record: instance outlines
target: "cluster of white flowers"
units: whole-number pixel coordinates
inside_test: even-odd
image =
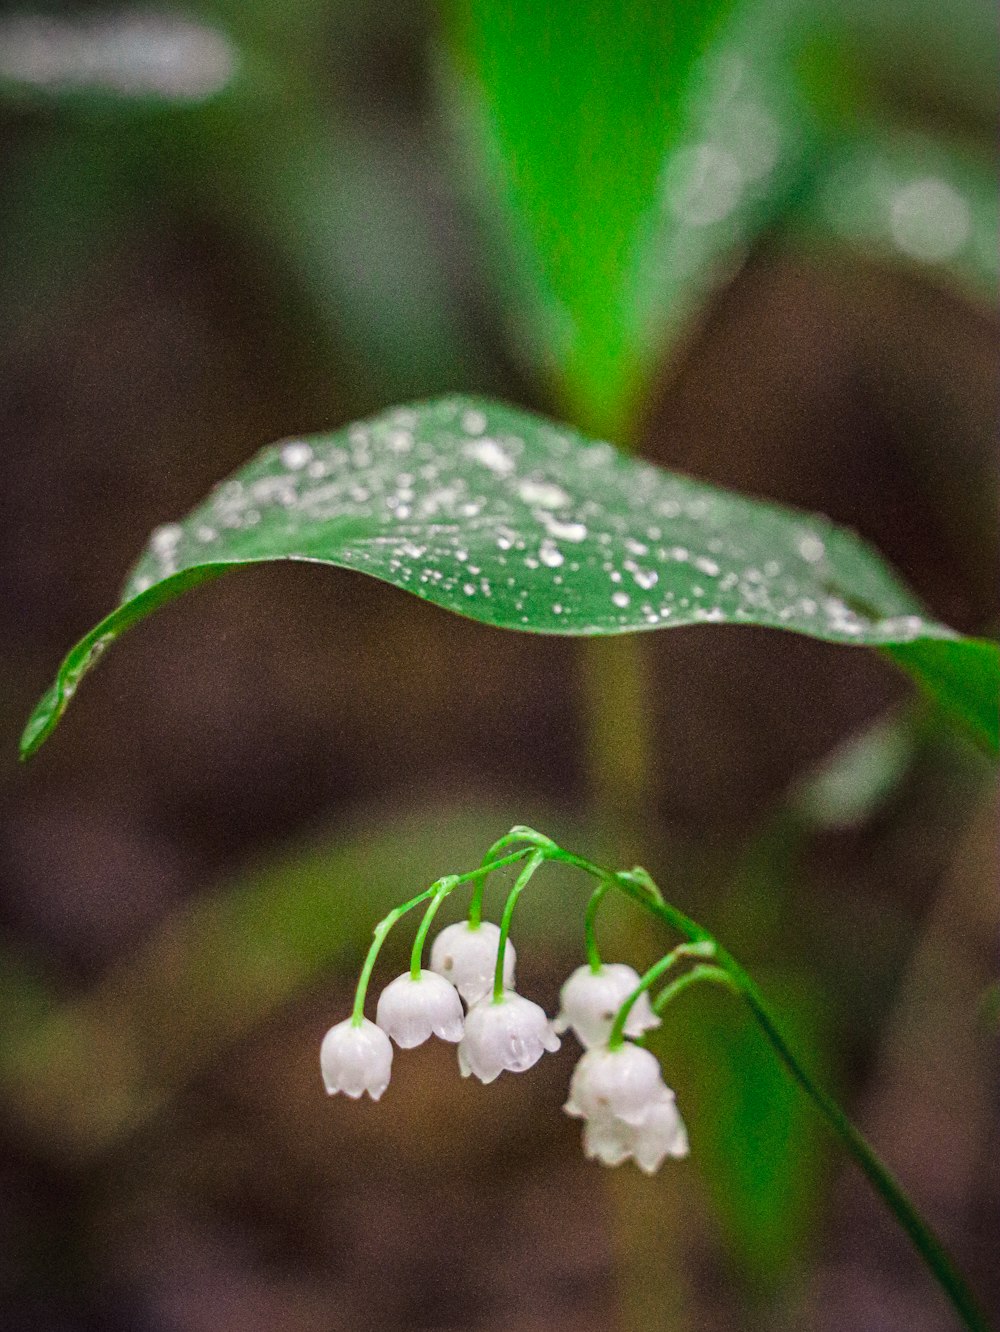
[[[668,1156],[681,1157],[688,1155],[687,1133],[675,1104],[674,1093],[664,1084],[657,1059],[646,1049],[627,1043],[616,1048],[596,1047],[587,1050],[579,1062],[571,1080],[569,1098],[564,1107],[567,1114],[584,1119],[583,1142],[585,1156],[615,1166],[631,1157],[645,1173],[654,1173]]]
[[[389,1083],[393,1054],[391,1041],[408,1050],[435,1036],[456,1043],[460,1072],[490,1084],[502,1071],[523,1072],[561,1045],[559,1034],[572,1030],[586,1050],[572,1076],[566,1113],[584,1120],[583,1145],[586,1156],[612,1166],[631,1158],[647,1174],[656,1171],[667,1156],[682,1157],[688,1153],[687,1135],[671,1090],[663,1082],[658,1061],[649,1051],[628,1041],[608,1044],[616,1014],[641,983],[637,972],[623,964],[584,965],[573,972],[562,987],[559,1015],[551,1022],[539,1005],[517,993],[514,987],[515,951],[508,939],[504,956],[502,993],[494,999],[493,988],[500,938],[497,926],[486,921],[474,926],[466,921],[444,928],[431,946],[430,969],[398,977],[380,993],[375,1020],[349,1018],[328,1030],[321,1047],[321,1068],[327,1092],[379,1099]],[[660,1024],[644,991],[629,1010],[622,1034],[636,1039]]]
[[[588,965],[578,968],[561,987],[561,1009],[555,1023],[557,1030],[572,1029],[586,1050],[573,1072],[565,1112],[584,1121],[583,1144],[585,1156],[615,1166],[630,1158],[647,1174],[657,1171],[667,1156],[682,1157],[688,1154],[687,1134],[672,1092],[663,1081],[658,1060],[649,1051],[627,1041],[612,1048],[608,1042],[617,1011],[639,985],[640,978],[634,969],[624,964],[604,964],[596,971]],[[660,1025],[646,993],[642,991],[628,1013],[623,1030],[625,1035],[635,1038]]]

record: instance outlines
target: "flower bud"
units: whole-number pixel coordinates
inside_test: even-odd
[[[640,984],[640,976],[631,966],[619,963],[602,964],[596,973],[588,964],[577,968],[563,984],[560,995],[560,1011],[554,1022],[555,1031],[562,1032],[572,1028],[582,1045],[588,1048],[606,1044],[618,1009]],[[653,1012],[648,995],[644,991],[632,1006],[624,1027],[624,1035],[634,1038],[642,1036],[644,1032],[660,1025],[660,1020]]]
[[[409,973],[399,976],[382,991],[377,1004],[376,1023],[402,1048],[412,1048],[423,1043],[433,1034],[446,1041],[457,1042],[463,1035],[464,1017],[461,1000],[455,986],[434,971],[422,970],[416,980]]]
[[[492,991],[501,930],[494,924],[485,920],[474,928],[466,920],[448,926],[437,935],[431,949],[430,968],[453,984],[468,1004],[475,1004]],[[504,988],[511,988],[514,982],[515,950],[508,938],[504,955],[503,978]]]
[[[323,1038],[320,1056],[322,1074],[327,1093],[331,1095],[341,1092],[355,1099],[367,1091],[373,1100],[379,1100],[389,1083],[393,1054],[390,1039],[377,1025],[365,1018],[358,1026],[349,1018],[332,1027]]]
[[[512,991],[505,991],[498,1002],[488,997],[471,1007],[466,1017],[464,1036],[458,1046],[459,1067],[463,1076],[473,1074],[484,1083],[490,1083],[504,1070],[523,1072],[535,1064],[545,1051],[555,1052],[561,1045],[544,1011],[540,1006]]]

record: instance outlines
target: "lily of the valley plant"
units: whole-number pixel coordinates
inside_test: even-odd
[[[689,1149],[687,1130],[656,1057],[641,1044],[646,1033],[660,1025],[662,1011],[684,990],[703,981],[723,985],[744,1001],[787,1070],[813,1102],[889,1206],[968,1327],[987,1328],[969,1290],[941,1244],[885,1166],[836,1103],[815,1084],[789,1046],[754,981],[708,931],[665,900],[646,870],[612,871],[562,849],[548,837],[527,827],[516,827],[492,846],[478,869],[441,878],[379,921],[358,981],[352,1015],[328,1030],[321,1047],[321,1069],[327,1092],[380,1099],[390,1080],[394,1043],[409,1049],[434,1036],[456,1044],[460,1073],[490,1084],[503,1072],[524,1072],[561,1045],[560,1035],[571,1030],[584,1049],[571,1078],[565,1113],[582,1120],[584,1155],[613,1166],[630,1159],[646,1173],[654,1173],[668,1157],[685,1157]],[[551,1021],[541,1007],[515,989],[515,951],[509,935],[518,898],[540,866],[551,859],[575,867],[597,880],[584,916],[585,962],[562,984],[559,1013]],[[602,961],[594,928],[601,902],[609,891],[620,891],[684,939],[641,976],[628,964]],[[421,905],[425,909],[413,943],[409,971],[389,983],[379,996],[374,1023],[365,1016],[366,993],[381,945],[400,918]],[[472,888],[467,918],[440,931],[431,948],[429,969],[423,966],[424,951],[436,912],[447,897],[465,885]],[[497,924],[481,919],[485,881],[492,872],[514,864],[520,867]]]

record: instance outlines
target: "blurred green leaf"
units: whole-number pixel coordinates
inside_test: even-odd
[[[731,0],[676,4],[598,0],[576,5],[494,4],[488,0],[461,0],[453,6],[441,93],[472,178],[478,182],[487,215],[501,220],[501,235],[494,237],[498,269],[511,285],[508,304],[535,362],[548,367],[568,415],[592,429],[621,433],[668,330],[676,331],[741,259],[748,245],[785,200],[803,159],[809,118],[788,71],[786,52],[794,32],[787,5],[737,4]]]
[[[915,722],[909,712],[894,712],[881,718],[859,734],[850,736],[798,783],[790,796],[791,807],[812,829],[849,828],[866,821],[890,798],[911,765],[917,745]]]
[[[827,16],[846,32],[870,69],[870,77],[907,102],[959,114],[992,135],[997,112],[997,68],[1000,61],[1000,35],[993,7],[978,0],[952,0],[945,6],[937,0],[837,0],[834,6],[824,6]]]
[[[13,1043],[23,1039],[31,1039],[31,1033],[50,1018],[58,1007],[57,991],[48,978],[43,976],[30,964],[17,954],[5,942],[0,945],[0,1051],[0,1074]]]
[[[719,0],[705,5],[601,4],[540,6],[455,0],[439,85],[447,117],[488,227],[515,334],[534,366],[545,367],[565,413],[576,422],[621,436],[630,429],[664,348],[690,327],[718,287],[733,276],[753,243],[789,215],[801,240],[828,240],[909,265],[975,296],[992,296],[997,286],[997,198],[990,146],[906,126],[885,71],[884,34],[906,31],[908,48],[932,65],[942,20],[924,0],[910,0],[906,22],[893,4],[822,6],[807,0]],[[996,44],[974,5],[965,4],[949,52]]]
[[[192,144],[193,155],[175,157],[176,178],[198,191],[205,204],[236,234],[252,235],[270,254],[287,289],[303,308],[313,310],[342,362],[347,355],[350,372],[368,382],[375,397],[444,391],[459,384],[476,383],[481,373],[459,311],[453,275],[447,269],[445,249],[433,232],[433,218],[416,188],[412,162],[420,146],[335,121],[306,99],[277,121],[249,127],[237,120],[213,141]]]
[[[821,1121],[761,1037],[755,1022],[724,996],[701,992],[683,1016],[670,1009],[670,1029],[650,1042],[664,1057],[668,1080],[676,1075],[692,1134],[692,1154],[705,1181],[728,1254],[736,1264],[747,1287],[762,1299],[774,1294],[792,1268],[805,1266],[815,1223],[823,1208],[822,1169],[825,1137]],[[771,971],[762,979],[780,1010],[783,1028],[794,1048],[808,1049],[814,1061],[826,1043],[821,1000],[815,981],[803,973]]]
[[[94,127],[89,133],[60,123],[26,144],[16,143],[5,157],[5,202],[0,214],[0,305],[6,334],[12,345],[23,349],[32,329],[46,323],[58,298],[73,290],[74,284],[124,233],[136,212],[135,187],[121,167],[121,148],[114,136]]]
[[[1000,980],[988,986],[981,996],[979,1015],[981,1024],[988,1029],[1000,1028]]]
[[[249,241],[273,273],[274,290],[316,376],[325,380],[332,359],[355,390],[355,405],[484,384],[481,361],[469,340],[452,251],[440,234],[434,166],[424,137],[411,118],[379,108],[362,115],[344,102],[326,44],[361,40],[343,10],[350,7],[300,0],[283,11],[276,31],[274,6],[259,0],[248,6],[217,0],[208,6],[237,38],[243,62],[252,72],[247,95],[207,107],[202,117],[179,117],[148,150],[170,196],[185,208],[192,200],[243,247]],[[380,32],[379,16],[354,15],[355,24]]]
[[[426,145],[409,126],[338,115],[322,46],[347,22],[334,5],[303,0],[284,6],[205,0],[192,18],[113,11],[92,19],[17,15],[0,22],[0,98],[29,110],[68,146],[67,181],[80,177],[119,229],[126,204],[153,195],[158,209],[199,210],[225,227],[237,254],[250,240],[275,268],[275,289],[295,313],[290,319],[315,355],[317,377],[335,355],[365,402],[483,383],[457,304],[456,281],[446,262],[448,248],[434,233],[436,215],[420,188],[428,176]],[[44,200],[40,226],[22,225],[14,245],[38,251],[50,281],[60,281],[66,255],[80,254],[87,220],[59,178]],[[59,223],[69,233],[67,245],[50,243]],[[10,282],[15,298],[22,297],[21,283]],[[220,86],[207,87],[213,67]]]
[[[328,436],[269,446],[182,521],[158,528],[128,581],[120,606],[74,647],[24,730],[22,753],[32,753],[53,729],[86,672],[124,630],[187,589],[242,565],[271,560],[307,560],[365,572],[483,624],[538,633],[597,636],[699,624],[747,624],[789,630],[831,642],[886,648],[995,748],[997,645],[961,637],[929,618],[880,557],[853,534],[824,519],[742,496],[655,468],[529,413],[480,399],[452,398],[396,409]]]

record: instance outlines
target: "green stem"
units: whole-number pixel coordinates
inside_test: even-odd
[[[410,975],[415,982],[421,977],[423,953],[428,932],[435,916],[441,904],[458,883],[457,876],[450,876],[439,881],[440,887],[431,900],[426,909],[415,936],[411,952]]]
[[[517,862],[530,853],[530,848],[512,854],[460,875],[445,876],[407,902],[393,909],[375,926],[372,940],[358,979],[351,1019],[353,1026],[360,1027],[364,1020],[364,1008],[368,984],[379,952],[388,934],[401,917],[428,899],[440,897],[441,900],[457,887],[470,882],[479,885],[490,872],[505,865]],[[425,912],[425,919],[418,934],[422,948],[430,923]],[[411,975],[413,975],[413,954],[411,954]],[[419,977],[419,953],[416,977]]]
[[[635,634],[586,640],[581,646],[581,703],[586,726],[585,753],[592,818],[605,853],[613,855],[618,848],[640,844],[652,825],[648,817],[655,759],[651,737],[656,733],[650,717],[649,644],[643,635]]]
[[[364,1020],[364,1008],[367,990],[373,968],[379,952],[385,939],[393,927],[402,916],[434,895],[440,890],[440,880],[409,901],[393,909],[374,927],[373,938],[360,973],[356,989],[351,1021],[354,1027],[360,1027]]]
[[[475,876],[476,882],[470,901],[468,921],[471,929],[478,929],[482,918],[482,902],[487,877],[493,870],[530,854],[532,845],[556,847],[554,843],[542,834],[521,826],[515,826],[510,832],[496,842],[487,852],[479,869],[472,872],[469,877]],[[522,851],[506,857],[498,858],[498,853],[510,846],[527,840],[531,845]]]
[[[941,1242],[921,1216],[893,1175],[836,1102],[814,1082],[792,1051],[767,1008],[762,995],[750,978],[737,967],[734,978],[742,991],[742,996],[778,1056],[856,1161],[872,1185],[890,1208],[948,1297],[967,1328],[975,1332],[990,1332],[989,1325],[974,1296]]]
[[[596,915],[602,901],[611,885],[605,881],[599,884],[590,897],[586,910],[584,927],[586,955],[592,974],[600,974],[602,967],[602,961],[596,939]]]
[[[732,978],[726,970],[717,966],[702,963],[695,966],[666,985],[651,1005],[658,1016],[681,993],[694,984],[703,981],[724,985],[730,992],[738,995],[739,992]]]
[[[545,853],[541,848],[533,852],[516,880],[507,898],[501,920],[493,992],[493,1003],[501,1001],[504,990],[503,978],[504,974],[504,962],[509,932],[513,914],[518,898],[535,872],[545,860]]]
[[[621,1048],[625,1040],[624,1029],[631,1011],[640,996],[651,988],[667,971],[686,958],[692,956],[715,956],[715,946],[706,941],[679,945],[647,970],[641,978],[638,985],[620,1007],[616,1015],[609,1034],[608,1049],[615,1050]]]

